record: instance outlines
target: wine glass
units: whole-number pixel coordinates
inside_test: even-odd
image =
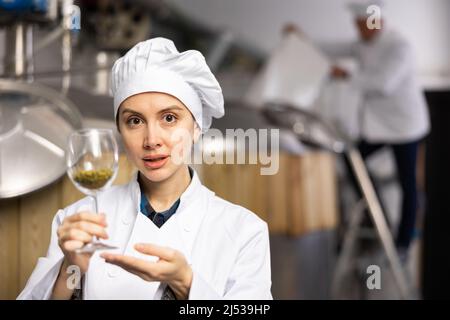
[[[67,158],[67,173],[69,177],[78,190],[87,195],[92,197],[94,201],[94,212],[99,213],[97,194],[110,186],[116,177],[118,169],[118,146],[112,130],[108,129],[82,129],[74,132],[69,136]],[[102,249],[115,249],[116,247],[100,241],[94,236],[93,241],[77,250],[78,253],[91,252]]]

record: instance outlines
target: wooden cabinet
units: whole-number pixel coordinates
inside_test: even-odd
[[[214,191],[221,197],[234,203],[244,206],[257,214],[266,221],[272,234],[285,234],[296,236],[309,232],[333,228],[337,225],[337,197],[334,156],[328,153],[316,152],[300,157],[282,153],[280,157],[279,170],[277,174],[268,176],[260,175],[260,165],[221,165],[203,166],[200,171],[201,178],[204,184]]]

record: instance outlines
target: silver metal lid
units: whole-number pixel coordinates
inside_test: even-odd
[[[263,113],[270,123],[281,128],[287,129],[294,133],[299,140],[308,145],[337,153],[343,153],[351,144],[351,140],[342,132],[332,124],[310,111],[304,110],[288,105],[272,103],[266,105],[263,109]]]
[[[53,89],[35,83],[31,84],[6,80],[0,80],[0,199],[20,196],[39,189],[48,185],[60,178],[66,171],[65,158],[67,139],[71,132],[82,127],[82,118],[76,106]]]

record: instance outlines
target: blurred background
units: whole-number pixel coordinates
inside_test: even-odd
[[[82,127],[115,128],[109,84],[111,64],[139,41],[160,36],[172,39],[179,50],[197,49],[202,52],[221,85],[225,96],[225,117],[212,123],[223,132],[227,129],[280,129],[279,171],[269,176],[260,175],[261,164],[198,164],[197,169],[204,183],[221,197],[249,208],[268,222],[271,236],[272,292],[275,299],[411,299],[450,298],[450,256],[445,246],[450,242],[450,209],[446,184],[449,179],[450,61],[450,2],[446,0],[408,0],[354,1],[365,9],[372,3],[381,7],[382,34],[394,30],[399,36],[394,39],[412,54],[407,66],[409,79],[401,78],[395,86],[396,101],[410,102],[411,93],[425,108],[425,112],[414,109],[391,124],[391,131],[400,134],[414,113],[411,130],[421,127],[417,135],[400,143],[414,143],[414,155],[401,163],[396,138],[379,141],[379,150],[367,157],[358,147],[370,130],[371,119],[361,120],[365,105],[383,97],[366,87],[378,87],[391,78],[376,78],[366,71],[365,88],[354,87],[356,76],[370,67],[395,75],[401,73],[404,59],[390,60],[389,45],[378,49],[376,42],[364,41],[355,21],[368,12],[349,6],[349,0],[158,0],[81,0],[77,1],[55,0],[0,0],[0,299],[14,299],[23,288],[39,257],[45,255],[49,242],[51,221],[56,211],[82,197],[67,178],[64,158],[68,134]],[[395,243],[407,203],[405,191],[415,189],[413,206],[407,211],[414,216],[407,249]],[[134,170],[121,148],[119,175],[115,183],[126,183]],[[374,66],[372,52],[378,52],[386,63]],[[390,99],[383,100],[387,119],[397,117],[389,113]],[[381,278],[370,278],[377,275],[370,266],[379,266]],[[409,174],[401,169],[410,165]],[[417,177],[411,182],[411,171]]]

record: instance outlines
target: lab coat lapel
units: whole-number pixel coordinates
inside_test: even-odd
[[[137,180],[138,176],[138,171],[133,176],[133,177],[130,183],[129,188],[132,210],[126,210],[122,215],[122,219],[129,227],[131,233],[123,249],[124,254],[146,259],[149,260],[154,261],[155,259],[141,254],[134,249],[134,245],[137,243],[150,243],[159,244],[160,242],[158,229],[153,222],[140,212],[141,191]]]
[[[180,201],[180,205],[176,213],[166,224],[170,222],[171,219],[175,219],[174,223],[164,232],[160,233],[161,240],[164,245],[182,252],[186,259],[188,264],[192,266],[192,250],[194,246],[195,240],[207,211],[207,202],[208,190],[203,187],[195,171],[190,185],[182,195]],[[162,283],[161,282],[154,296],[154,299],[161,299],[167,284]]]
[[[210,191],[203,187],[195,170],[191,183],[181,197],[180,206],[177,213],[179,216],[177,221],[179,225],[179,239],[184,244],[185,252],[184,252],[189,264],[192,264],[192,250],[198,233],[203,220],[207,212],[208,196]]]
[[[137,181],[138,173],[135,174],[129,184],[129,198],[132,202],[132,209],[122,212],[121,217],[122,223],[129,226],[128,234],[130,233],[122,252],[127,255],[145,259],[149,261],[156,261],[157,257],[152,257],[141,254],[134,250],[134,245],[139,242],[152,243],[169,247],[182,252],[189,264],[192,264],[192,249],[201,224],[207,211],[207,202],[208,196],[211,192],[204,188],[201,183],[195,170],[191,182],[181,197],[179,206],[176,213],[168,220],[160,230],[146,217],[140,213],[140,200],[141,194],[139,185]],[[162,295],[166,285],[161,283],[155,291],[153,298],[158,300]]]
[[[187,260],[190,262],[193,245],[202,221],[207,211],[208,195],[212,192],[203,187],[197,173],[193,169],[193,176],[188,187],[181,196],[180,204],[175,215],[169,219],[159,232],[152,232],[149,234],[148,230],[155,230],[156,226],[148,219],[144,216],[140,214],[140,200],[141,194],[139,185],[137,179],[139,173],[135,173],[129,185],[130,198],[132,202],[133,210],[125,210],[122,214],[122,222],[128,224],[132,231],[126,246],[125,252],[132,250],[136,240],[144,238],[149,241],[156,241],[156,244],[163,244],[178,250],[184,253]],[[139,235],[137,239],[135,233]]]

